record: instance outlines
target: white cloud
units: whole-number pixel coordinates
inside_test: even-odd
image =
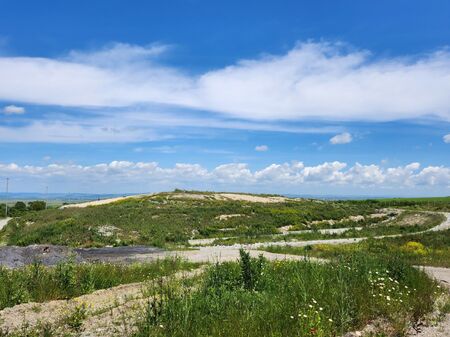
[[[269,150],[269,147],[266,145],[259,145],[255,147],[255,151],[261,152],[265,152]]]
[[[70,62],[85,64],[88,64],[101,67],[108,67],[120,65],[130,65],[131,62],[135,63],[138,62],[150,62],[157,57],[162,55],[170,49],[169,45],[155,44],[147,46],[141,46],[122,43],[113,43],[98,50],[94,50],[86,52],[78,51],[74,50],[69,52],[69,54],[65,59]]]
[[[76,116],[61,115],[51,120],[42,120],[26,121],[21,126],[7,125],[0,125],[0,142],[32,142],[65,143],[110,142],[133,142],[152,141],[199,134],[204,136],[205,130],[224,129],[270,131],[293,133],[327,134],[341,131],[340,127],[331,126],[311,127],[296,126],[273,123],[249,121],[238,121],[225,119],[214,116],[201,118],[184,111],[182,115],[177,115],[172,112],[153,112],[149,110],[139,111],[126,111],[112,109],[107,111],[96,110],[91,117],[83,116],[82,121]]]
[[[252,171],[247,163],[232,163],[220,165],[209,170],[198,164],[191,164],[181,163],[169,168],[161,167],[157,162],[142,162],[115,161],[86,166],[74,164],[50,164],[46,166],[18,165],[14,163],[0,164],[0,175],[8,176],[16,180],[28,180],[36,182],[42,180],[51,181],[56,179],[64,185],[69,182],[73,182],[95,186],[101,183],[112,185],[120,183],[138,187],[155,185],[174,186],[174,184],[183,184],[187,186],[196,186],[207,183],[211,186],[236,186],[240,187],[263,186],[273,189],[287,189],[295,187],[300,191],[303,186],[353,186],[364,187],[371,186],[393,191],[404,188],[420,188],[424,186],[436,186],[444,190],[450,188],[450,168],[442,166],[430,166],[420,169],[420,163],[412,163],[401,167],[383,168],[375,164],[369,165],[364,165],[357,163],[351,167],[342,162],[326,162],[313,166],[308,166],[301,162],[294,162],[278,164],[272,164],[259,170]]]
[[[299,44],[285,54],[264,56],[237,62],[226,67],[198,74],[188,74],[177,68],[162,65],[159,59],[169,47],[162,45],[138,46],[126,44],[115,44],[97,51],[85,52],[74,51],[59,59],[28,57],[0,57],[0,100],[67,106],[83,107],[87,106],[110,107],[152,104],[157,103],[216,112],[235,118],[254,120],[288,120],[313,119],[338,121],[383,121],[420,118],[431,116],[450,121],[450,52],[445,49],[430,54],[398,58],[373,58],[369,51],[350,49],[340,44],[310,42]]]
[[[351,142],[352,140],[353,139],[351,134],[347,132],[343,133],[342,133],[335,136],[330,139],[330,143],[334,145],[339,144],[346,144]]]
[[[24,114],[25,112],[25,108],[18,106],[12,105],[8,105],[3,108],[3,113],[8,114]]]
[[[450,143],[450,134],[446,134],[448,135],[443,136],[443,141],[446,143]]]

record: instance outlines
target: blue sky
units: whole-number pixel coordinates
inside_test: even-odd
[[[450,195],[450,29],[448,1],[282,1],[133,1],[0,1],[0,178],[11,177],[11,189],[18,192],[50,190],[56,192],[124,193],[187,188],[304,194],[385,195]]]

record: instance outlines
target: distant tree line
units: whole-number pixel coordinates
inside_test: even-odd
[[[15,217],[20,216],[29,211],[40,211],[46,209],[46,201],[37,200],[35,201],[31,201],[26,204],[26,203],[22,201],[18,201],[12,206],[8,205],[8,208],[6,212],[6,203],[0,204],[0,217]]]

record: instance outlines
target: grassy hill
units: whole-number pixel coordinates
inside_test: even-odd
[[[366,215],[374,212],[378,206],[376,202],[326,201],[296,199],[268,196],[263,196],[219,194],[199,192],[171,192],[137,198],[132,198],[100,206],[81,208],[51,209],[38,212],[32,212],[11,221],[0,233],[0,240],[12,245],[26,245],[36,243],[47,243],[77,246],[93,246],[143,244],[162,246],[187,243],[187,239],[198,238],[267,234],[276,233],[279,227],[292,225],[299,229],[305,228],[309,222],[330,219],[338,220],[357,215]]]

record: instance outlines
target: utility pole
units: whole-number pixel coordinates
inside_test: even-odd
[[[5,204],[5,217],[8,217],[8,199],[9,183],[9,178],[6,178],[6,187]]]
[[[46,186],[46,190],[45,203],[45,209],[47,209],[48,201],[48,186]]]

